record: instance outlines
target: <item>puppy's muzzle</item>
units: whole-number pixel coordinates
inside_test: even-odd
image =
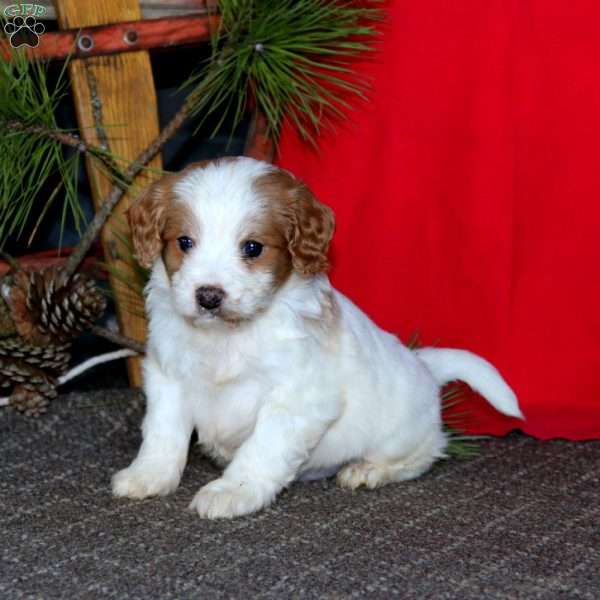
[[[202,308],[208,310],[215,310],[220,307],[225,296],[225,292],[222,288],[215,286],[202,286],[196,289],[196,300],[198,305]]]

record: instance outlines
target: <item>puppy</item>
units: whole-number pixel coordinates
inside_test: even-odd
[[[222,476],[199,489],[190,506],[203,518],[228,518],[255,512],[270,504],[284,487],[297,479],[337,473],[337,482],[345,488],[375,487],[420,476],[443,454],[447,444],[440,415],[440,385],[459,378],[484,395],[495,408],[509,416],[522,417],[515,395],[491,364],[467,351],[426,348],[411,352],[394,336],[378,328],[364,313],[331,285],[325,273],[328,267],[327,251],[335,227],[332,211],[317,200],[306,186],[287,172],[250,158],[231,158],[195,164],[152,185],[128,212],[138,262],[152,270],[147,289],[149,336],[144,368],[147,409],[143,425],[143,442],[135,460],[112,478],[114,496],[137,498],[171,493],[177,488],[185,465],[192,431],[196,429],[201,446],[224,468]]]

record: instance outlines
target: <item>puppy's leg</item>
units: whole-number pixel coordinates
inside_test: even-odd
[[[257,511],[271,503],[279,491],[296,478],[298,471],[322,437],[334,416],[326,418],[327,409],[321,411],[307,410],[308,414],[299,415],[280,405],[267,405],[260,411],[254,432],[240,447],[221,478],[213,481],[201,488],[192,501],[190,508],[197,511],[201,517],[214,518],[228,518],[251,513]]]
[[[370,454],[367,459],[348,464],[339,471],[337,477],[337,483],[342,487],[353,489],[363,486],[372,489],[391,482],[408,480],[416,478],[428,471],[436,460],[444,456],[444,451],[447,441],[442,431],[434,431],[425,438],[419,446],[403,456],[399,456],[389,452],[390,448],[386,448],[385,452]]]
[[[163,375],[156,364],[148,362],[145,365],[145,386],[147,398],[147,408],[142,427],[143,441],[137,456],[128,468],[121,470],[112,477],[112,493],[119,497],[142,498],[154,495],[166,495],[177,488],[186,462],[193,421],[187,410],[179,384]]]

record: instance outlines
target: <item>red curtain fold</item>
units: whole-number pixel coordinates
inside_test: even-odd
[[[503,434],[516,427],[541,438],[562,437],[577,439],[600,438],[600,207],[600,2],[577,0],[430,0],[388,2],[379,52],[356,65],[361,73],[373,79],[370,100],[349,113],[349,119],[319,138],[318,152],[298,139],[292,127],[286,127],[281,140],[279,163],[306,181],[320,199],[336,210],[337,230],[332,249],[332,281],[382,326],[406,340],[417,330],[423,344],[467,348],[494,362],[518,394],[527,421],[523,423],[500,415],[475,396],[468,400],[468,431]]]

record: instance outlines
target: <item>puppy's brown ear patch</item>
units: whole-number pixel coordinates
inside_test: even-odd
[[[164,178],[159,181],[147,187],[127,211],[135,255],[140,265],[148,269],[153,266],[155,259],[161,254],[163,243],[161,236],[165,221],[166,210],[171,200],[170,194]]]
[[[335,221],[333,211],[325,205],[319,202],[307,186],[287,172],[279,169],[259,177],[256,183],[256,189],[267,201],[284,233],[293,268],[302,275],[314,275],[329,269],[327,254],[335,227]]]
[[[299,183],[293,192],[294,200],[293,207],[294,211],[293,228],[290,233],[288,248],[292,256],[292,263],[296,271],[304,275],[312,275],[327,271],[329,264],[327,254],[335,227],[335,221],[333,211],[327,206],[319,202],[309,189],[303,184]]]

